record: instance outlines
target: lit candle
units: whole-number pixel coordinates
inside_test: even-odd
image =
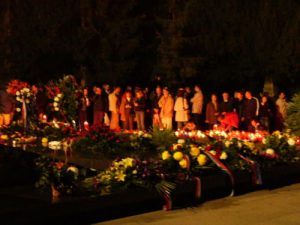
[[[89,125],[88,121],[85,121],[84,124],[84,128],[85,130],[89,130]]]
[[[175,134],[178,138],[179,135],[179,131],[176,131]]]
[[[42,121],[43,123],[47,123],[47,115],[44,114],[42,117]]]

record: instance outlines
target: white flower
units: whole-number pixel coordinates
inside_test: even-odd
[[[29,88],[23,88],[24,92],[29,92],[30,91]]]
[[[68,167],[67,171],[70,171],[77,175],[79,174],[79,171],[77,167],[71,166],[69,167]]]
[[[215,156],[216,155],[216,151],[212,150],[210,152],[209,150],[210,154],[211,154]]]
[[[269,148],[266,150],[266,154],[270,155],[274,155],[275,153],[275,151],[273,149]]]
[[[18,97],[15,99],[20,102],[22,102],[22,99]]]
[[[28,100],[26,100],[26,103],[29,104],[31,102]]]
[[[52,141],[48,143],[48,147],[53,150],[57,150],[61,149],[61,142],[59,141]]]
[[[262,141],[263,144],[266,144],[266,138],[263,138]]]
[[[58,98],[62,98],[64,96],[60,93],[58,94],[57,95]]]
[[[55,102],[59,102],[59,98],[57,97],[55,97],[54,100]]]
[[[185,140],[183,139],[178,139],[178,144],[184,144],[185,142]]]
[[[220,158],[221,160],[225,160],[229,157],[228,156],[226,152],[222,152]]]
[[[289,138],[288,140],[288,144],[291,146],[294,146],[296,142],[295,141],[293,138]]]
[[[18,92],[17,90],[16,95],[19,96],[20,94],[19,90]]]
[[[54,101],[53,106],[57,108],[58,107],[58,103],[56,101],[55,103]]]
[[[59,108],[57,107],[54,108],[55,111],[59,111]]]
[[[16,108],[17,113],[18,112],[21,112],[21,109],[20,108]]]

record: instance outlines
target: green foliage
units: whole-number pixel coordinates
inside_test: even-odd
[[[154,127],[151,132],[152,138],[152,142],[158,149],[159,150],[169,149],[173,144],[174,143],[176,143],[177,138],[172,130],[164,129],[162,130],[158,127]]]
[[[289,106],[287,112],[287,120],[288,126],[295,135],[300,136],[300,93],[296,93],[289,104]]]
[[[151,136],[147,134],[117,134],[109,131],[105,129],[92,129],[81,137],[74,141],[72,145],[73,150],[79,152],[83,154],[90,155],[100,154],[105,156],[109,158],[121,157],[132,156],[138,156],[141,158],[152,157],[156,155],[156,149],[151,140]]]
[[[71,167],[66,164],[62,162],[56,162],[52,159],[46,156],[42,156],[35,160],[36,168],[39,174],[39,178],[35,185],[37,189],[38,188],[42,190],[48,190],[53,185],[57,190],[63,194],[73,194],[76,190],[76,183],[78,180],[80,175],[78,168],[74,167]]]

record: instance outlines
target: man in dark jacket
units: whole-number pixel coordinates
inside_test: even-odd
[[[103,126],[104,116],[108,108],[108,103],[106,98],[102,95],[102,91],[100,87],[96,87],[95,90],[95,95],[93,99],[93,104],[94,102],[93,109],[93,125],[96,127],[101,127]]]
[[[231,99],[230,98],[229,93],[225,92],[222,94],[223,100],[220,104],[219,107],[219,111],[220,115],[224,115],[228,112],[233,112],[233,103]]]
[[[246,98],[244,106],[244,110],[243,114],[242,121],[244,121],[246,125],[246,127],[248,127],[252,124],[251,123],[252,120],[257,118],[259,110],[259,103],[257,99],[253,97],[251,92],[250,91],[246,91],[245,96]]]

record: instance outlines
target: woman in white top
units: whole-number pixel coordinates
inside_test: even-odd
[[[177,129],[182,129],[185,123],[188,122],[189,117],[188,112],[188,104],[187,100],[184,96],[184,91],[183,89],[179,89],[177,97],[175,101],[174,109],[175,113],[175,120],[177,123]]]

